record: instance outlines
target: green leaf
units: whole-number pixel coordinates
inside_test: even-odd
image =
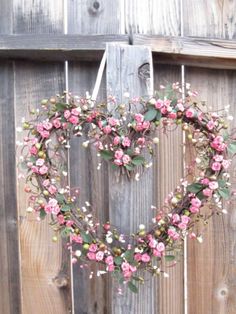
[[[127,164],[123,166],[125,167],[125,168],[130,171],[134,170],[134,166],[130,164]]]
[[[168,262],[170,262],[175,260],[175,256],[173,255],[165,255],[165,260]]]
[[[113,157],[113,153],[111,151],[107,150],[102,150],[101,152],[100,150],[101,157],[106,160],[111,160]]]
[[[162,115],[160,111],[158,109],[157,111],[156,120],[159,121],[161,119]]]
[[[134,165],[137,165],[135,166],[141,165],[145,162],[145,158],[142,156],[138,156],[134,157],[131,161]]]
[[[70,206],[68,205],[64,205],[61,207],[61,211],[66,212],[66,211],[70,211]]]
[[[128,283],[128,287],[133,293],[137,293],[138,291],[137,285],[136,287],[133,283],[134,282],[129,281]]]
[[[120,167],[114,164],[111,164],[111,168],[114,170],[118,169]]]
[[[63,103],[56,103],[55,106],[57,111],[63,111],[67,108],[67,104]]]
[[[195,194],[202,190],[204,187],[202,184],[198,183],[194,183],[187,186],[187,191],[190,192],[195,193]]]
[[[221,188],[225,187],[226,183],[226,181],[221,179],[218,180],[219,187],[221,187]]]
[[[44,219],[47,214],[46,213],[44,210],[45,209],[40,209],[40,216],[39,214],[40,218],[40,219]]]
[[[124,254],[124,256],[127,261],[127,262],[131,263],[133,260],[134,250],[127,250]]]
[[[144,118],[146,121],[150,121],[154,120],[157,114],[157,110],[155,108],[151,108],[145,113]]]
[[[226,199],[228,199],[230,196],[230,192],[228,188],[222,188],[218,190],[219,195],[223,198]]]
[[[229,144],[228,148],[227,148],[229,153],[234,154],[236,153],[236,142],[233,142]]]
[[[130,156],[133,154],[133,150],[129,148],[129,149],[126,150],[125,153],[126,154]]]
[[[62,237],[68,237],[70,234],[70,228],[65,228],[63,229],[62,229],[60,233]]]
[[[118,266],[120,266],[122,264],[123,260],[120,256],[118,256],[114,258],[114,263]]]
[[[59,194],[59,192],[56,196],[56,201],[57,199],[58,203],[63,203],[65,200],[65,198],[63,194]]]
[[[89,243],[89,245],[92,241],[92,238],[90,234],[89,234],[84,231],[80,231],[81,235],[82,238],[85,243]]]

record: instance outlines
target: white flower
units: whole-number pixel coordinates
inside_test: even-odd
[[[29,213],[30,213],[34,211],[35,210],[31,207],[29,207],[25,210]]]
[[[145,230],[145,225],[144,224],[140,224],[139,226],[139,230]]]
[[[81,252],[80,250],[76,250],[75,252],[75,256],[78,257],[80,257],[82,253]]]
[[[85,148],[87,148],[89,144],[89,141],[86,141],[82,143],[82,146]]]

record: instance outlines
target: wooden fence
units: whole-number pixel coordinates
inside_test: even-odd
[[[136,85],[137,68],[146,62],[151,63],[150,48],[153,52],[155,88],[162,83],[184,80],[190,83],[214,109],[230,104],[232,116],[236,114],[236,0],[95,0],[0,0],[0,196],[0,229],[1,233],[0,252],[0,313],[23,314],[65,313],[86,314],[101,313],[124,314],[128,313],[151,314],[236,314],[236,216],[233,201],[227,216],[214,218],[207,227],[203,244],[188,241],[185,253],[186,260],[182,259],[176,267],[169,269],[170,278],[154,279],[147,282],[138,295],[125,294],[119,297],[115,292],[110,278],[101,276],[88,280],[89,273],[80,270],[79,265],[71,266],[69,254],[63,242],[52,243],[53,232],[46,222],[40,223],[26,215],[27,200],[23,191],[24,183],[17,180],[15,148],[16,141],[22,139],[22,134],[16,132],[21,123],[21,117],[28,117],[28,107],[38,105],[41,98],[64,92],[67,87],[75,94],[83,94],[92,90],[103,51],[108,42],[120,42],[125,52],[118,58],[120,46],[111,44],[106,76],[102,82],[99,97],[103,100],[109,92],[116,92],[122,97],[121,90],[130,89],[138,93],[145,93],[147,86]],[[98,173],[96,155],[91,149],[83,151],[78,140],[72,140],[70,152],[70,175],[71,185],[79,185],[82,191],[81,202],[88,200],[93,204],[101,220],[112,219],[125,230],[135,228],[138,223],[148,219],[143,210],[154,203],[160,205],[169,191],[175,187],[183,173],[182,133],[180,131],[160,142],[153,169],[144,175],[139,183],[115,182],[113,175],[106,165]],[[231,167],[232,187],[236,189],[236,162]],[[109,70],[122,64],[119,78]],[[65,71],[65,60],[68,60],[68,71]],[[125,221],[122,216],[130,208]],[[135,52],[130,45],[139,45]],[[134,72],[134,80],[128,76]]]

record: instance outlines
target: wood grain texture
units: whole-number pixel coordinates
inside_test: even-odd
[[[112,1],[102,0],[68,0],[68,28],[70,34],[87,34],[85,35],[94,34],[119,34],[124,33],[124,25],[123,21],[124,9],[123,0],[116,0]]]
[[[176,0],[168,0],[164,1],[158,0],[130,0],[128,1],[124,1],[125,5],[125,27],[126,33],[130,33],[131,30],[135,35],[136,33],[143,34],[155,34],[171,36],[176,36],[180,35],[180,1]]]
[[[20,279],[19,272],[20,268],[19,261],[19,249],[18,245],[19,241],[18,234],[17,209],[16,190],[15,157],[15,134],[14,130],[15,126],[14,111],[14,80],[13,63],[0,63],[0,82],[1,86],[0,91],[0,205],[0,228],[1,232],[0,253],[0,289],[1,293],[0,302],[0,312],[6,314],[21,313],[21,300]]]
[[[175,189],[175,187],[179,185],[180,180],[183,176],[183,148],[182,131],[180,127],[173,132],[169,132],[166,136],[160,130],[159,133],[160,143],[156,150],[156,156],[154,165],[155,181],[157,203],[158,207],[163,206],[165,199],[169,193]],[[184,313],[184,273],[183,256],[180,256],[178,263],[175,267],[166,267],[165,271],[169,274],[169,278],[160,277],[159,288],[159,314],[180,314]],[[179,66],[157,65],[154,68],[155,90],[159,89],[160,84],[165,86],[167,85],[181,80],[181,70]]]
[[[84,206],[85,202],[89,201],[97,218],[102,222],[108,221],[108,195],[107,164],[103,163],[100,171],[97,170],[99,160],[96,154],[96,150],[92,146],[86,149],[82,147],[82,143],[87,139],[83,137],[79,139],[74,138],[71,142],[71,147],[69,152],[70,158],[70,178],[71,186],[80,188],[80,205]],[[93,314],[108,313],[108,304],[109,300],[107,296],[107,276],[96,277],[98,268],[96,265],[90,265],[88,269],[81,269],[79,264],[73,266],[74,305],[74,309],[75,313]],[[85,96],[86,91],[92,91],[95,81],[99,65],[96,63],[69,63],[69,90],[75,95]],[[103,80],[99,94],[97,99],[105,100],[105,84]],[[91,270],[94,274],[93,278],[89,279]]]
[[[229,208],[229,214],[225,216],[221,217],[216,216],[205,229],[204,236],[204,242],[201,244],[193,241],[189,241],[188,249],[189,253],[188,258],[188,283],[189,305],[189,312],[195,314],[207,313],[226,314],[232,314],[236,312],[235,290],[236,284],[235,278],[236,270],[236,260],[235,243],[236,239],[235,228],[235,200]],[[236,99],[236,95],[234,87],[236,82],[236,71],[203,70],[187,68],[186,78],[200,94],[199,98],[206,101],[214,110],[221,109],[230,103],[231,107],[231,114],[235,117]],[[231,171],[233,187],[235,187],[235,160]],[[235,121],[232,126],[235,126]]]
[[[20,230],[21,273],[22,283],[22,313],[34,313],[38,314],[45,313],[58,313],[62,314],[70,312],[71,308],[70,291],[70,280],[69,276],[70,270],[68,249],[62,249],[63,242],[53,243],[51,239],[54,233],[49,225],[47,220],[39,224],[33,217],[26,217],[26,211],[27,205],[26,200],[27,196],[23,191],[23,181],[18,184],[18,208],[21,221]],[[16,114],[15,119],[18,127],[21,121],[21,116],[28,116],[28,106],[39,106],[40,99],[60,93],[65,89],[64,84],[64,63],[56,64],[52,62],[48,64],[25,62],[16,61],[14,69],[15,83]],[[12,9],[13,21],[13,34],[26,33],[49,33],[62,32],[63,28],[63,1],[52,1],[48,0],[38,1],[22,1],[14,0]],[[63,287],[60,286],[60,279],[64,278],[67,285]]]
[[[62,242],[55,243],[51,240],[54,233],[49,223],[49,219],[39,223],[34,215],[26,215],[27,201],[27,196],[24,192],[24,180],[18,181],[18,207],[21,224],[20,225],[20,241],[21,263],[22,293],[23,297],[22,312],[26,314],[31,313],[39,314],[44,313],[69,313],[71,308],[70,293],[69,262],[69,254],[67,250],[62,251]],[[15,118],[17,126],[20,126],[22,117],[28,118],[28,108],[38,106],[42,97],[49,97],[64,90],[64,69],[63,65],[53,64],[37,64],[22,62],[18,61],[15,65],[15,76],[16,114]],[[61,287],[58,284],[58,276],[64,277],[67,282],[67,286]],[[22,141],[22,135],[18,134],[17,140]]]
[[[153,169],[146,170],[139,181],[129,180],[124,176],[121,176],[118,181],[114,170],[109,168],[109,216],[111,224],[117,227],[121,233],[128,235],[138,230],[138,225],[142,223],[149,228],[153,214],[151,206],[155,201],[155,190],[153,178]],[[124,93],[129,92],[131,97],[138,95],[142,95],[147,97],[152,93],[150,90],[150,84],[153,80],[153,73],[151,52],[149,48],[145,47],[131,46],[122,46],[109,43],[107,51],[107,91],[108,95],[115,95],[117,99],[118,103],[126,103]],[[148,278],[145,287],[140,287],[139,295],[135,295],[125,289],[123,297],[117,294],[117,287],[115,282],[110,291],[112,301],[110,313],[114,314],[123,313],[158,313],[157,298],[157,280],[151,278],[147,276]],[[150,71],[146,75],[146,80],[139,75],[139,68],[147,62],[150,66]]]
[[[183,17],[184,25],[183,23],[184,33],[185,36],[199,36],[213,38],[222,38],[231,39],[236,38],[236,18],[235,14],[236,6],[236,0],[217,1],[219,0],[183,0]]]

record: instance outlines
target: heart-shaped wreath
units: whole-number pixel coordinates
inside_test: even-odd
[[[187,233],[193,238],[197,236],[193,231],[193,227],[199,220],[204,222],[214,213],[224,213],[222,200],[230,198],[228,167],[231,161],[227,155],[236,153],[236,140],[226,132],[227,126],[220,113],[209,112],[195,101],[196,93],[187,90],[187,96],[183,100],[178,82],[167,88],[162,87],[153,98],[146,100],[139,98],[129,100],[129,111],[124,104],[118,105],[111,96],[106,103],[95,104],[89,97],[82,98],[69,95],[59,96],[41,101],[41,109],[30,111],[35,116],[32,121],[24,121],[23,127],[29,134],[25,137],[20,164],[28,169],[25,191],[30,193],[28,211],[35,211],[41,219],[50,213],[53,226],[64,236],[68,236],[70,244],[73,248],[73,262],[79,261],[83,264],[93,260],[101,265],[101,272],[112,272],[118,279],[120,284],[125,282],[133,292],[138,291],[134,281],[143,281],[143,278],[137,275],[137,271],[141,269],[154,274],[165,274],[162,268],[162,259],[174,260],[176,248],[180,246]],[[108,222],[100,224],[94,215],[88,202],[80,209],[78,201],[78,190],[69,188],[67,180],[66,150],[72,137],[86,135],[87,141],[83,142],[84,147],[93,144],[101,158],[109,161],[115,170],[125,174],[130,178],[134,177],[138,179],[140,171],[151,165],[146,156],[152,157],[155,145],[160,141],[156,136],[156,131],[159,127],[165,132],[180,124],[195,151],[195,159],[191,165],[192,183],[187,181],[190,169],[178,188],[167,197],[164,207],[156,211],[152,228],[148,231],[142,224],[136,233],[129,236],[122,234]],[[204,206],[208,207],[210,212],[207,216],[201,212]],[[136,112],[137,105],[143,109]],[[115,108],[109,112],[108,108]]]

